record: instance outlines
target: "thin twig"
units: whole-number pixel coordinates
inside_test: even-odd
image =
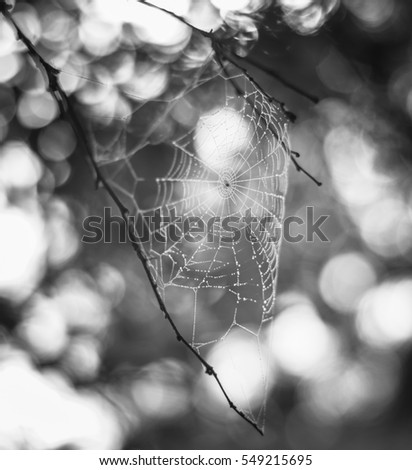
[[[150,268],[150,262],[145,253],[140,241],[136,235],[134,226],[128,210],[123,204],[111,186],[102,173],[95,159],[87,137],[70,101],[58,78],[60,71],[49,64],[36,49],[34,45],[15,22],[10,12],[10,6],[6,4],[4,0],[0,0],[0,12],[16,31],[17,36],[24,44],[39,70],[45,73],[47,78],[49,91],[57,103],[62,114],[67,116],[74,131],[86,150],[86,156],[96,176],[96,182],[103,186],[118,208],[127,227],[132,246],[138,258],[142,264],[160,309],[171,326],[177,338],[203,365],[207,374],[213,377],[227,401],[230,408],[262,435],[263,431],[242,411],[238,408],[230,398],[214,369],[181,334],[168,310],[160,293],[157,282],[153,277]]]
[[[241,71],[252,84],[271,102],[277,102],[284,109],[284,104],[280,102],[266,92],[250,75],[247,70],[242,67],[227,54],[221,46],[220,42],[212,30],[210,31],[206,31],[196,27],[187,20],[171,11],[151,3],[146,0],[139,0],[140,3],[163,12],[178,20],[211,41],[212,47],[217,56],[223,58]],[[295,115],[289,114],[287,110],[284,111],[291,119],[293,122],[297,117],[291,117]]]
[[[260,85],[250,74],[247,70],[236,62],[221,46],[218,40],[212,37],[212,45],[217,57],[223,58],[225,60],[241,71],[248,81],[271,103],[276,103],[279,105],[286,116],[292,123],[296,121],[297,118],[296,115],[289,111],[286,107],[284,103],[276,99],[265,91]]]
[[[244,92],[241,88],[236,82],[234,78],[230,76],[226,69],[226,67],[220,57],[217,54],[216,59],[221,68],[222,72],[229,81],[230,81],[238,96],[243,98],[249,105],[253,109],[257,108],[256,107],[249,95],[246,97]],[[284,139],[282,139],[277,130],[276,130],[271,122],[269,122],[263,114],[263,110],[259,112],[259,117],[263,119],[268,127],[276,138],[285,152],[288,154],[291,152]]]
[[[240,66],[223,48],[213,31],[208,32],[198,28],[193,25],[187,20],[171,11],[150,3],[145,0],[140,0],[140,3],[161,11],[168,14],[188,26],[192,29],[211,41],[212,47],[216,55],[217,60],[223,69],[222,60],[223,59],[228,62],[243,73],[247,80],[271,103],[276,102],[282,109],[286,116],[292,123],[296,121],[296,116],[286,108],[285,104],[277,100],[266,92],[244,67]],[[322,183],[319,181],[299,164],[296,162],[296,152],[288,152],[296,170],[304,174],[318,186],[322,186]],[[315,102],[318,102],[316,97],[306,94],[307,98]],[[236,91],[238,92],[238,88],[232,79],[231,81]],[[264,72],[269,73],[263,67],[262,69]],[[276,78],[281,81],[279,76]],[[293,89],[293,85],[289,86]],[[296,91],[298,90],[295,86]]]
[[[299,153],[291,150],[287,147],[283,139],[281,139],[276,130],[271,125],[271,130],[272,132],[281,144],[282,147],[290,157],[294,165],[296,170],[303,173],[313,181],[319,188],[323,184],[319,181],[302,166],[297,162],[296,158],[300,157]],[[216,59],[225,75],[230,81],[236,92],[240,96],[244,96],[241,89],[235,81],[230,76],[227,72],[225,66],[222,61],[218,54]],[[256,86],[256,83],[252,77],[249,78],[245,70],[245,74],[249,81]],[[253,104],[248,97],[244,97],[251,107],[254,108]],[[271,124],[263,117],[267,123],[268,127]]]
[[[190,28],[192,30],[197,32],[207,38],[211,38],[211,37],[213,33],[212,32],[208,32],[199,28],[196,27],[184,18],[182,16],[178,15],[170,10],[151,3],[146,0],[138,0],[138,2],[147,6],[163,12],[173,17]]]
[[[311,179],[318,187],[322,186],[322,182],[319,181],[299,164],[296,159],[300,157],[300,154],[294,151],[292,151],[290,157],[297,171],[303,173]]]
[[[294,165],[296,170],[303,173],[311,179],[319,188],[323,184],[319,181],[297,162],[296,158],[300,157],[299,153],[291,150],[287,147],[286,143],[280,137],[275,129],[267,121],[263,115],[262,117],[270,128],[272,132],[281,144],[282,147],[290,157]],[[254,106],[248,97],[244,97],[242,91],[238,85],[232,77],[228,74],[224,65],[220,58],[217,55],[217,60],[222,70],[225,75],[231,82],[238,96],[243,96],[252,108],[252,110]]]
[[[250,56],[245,57],[240,59],[245,61],[261,70],[281,83],[288,88],[296,92],[315,104],[319,103],[319,98],[309,93],[298,86],[296,84],[292,83],[277,72],[271,68],[268,67]]]

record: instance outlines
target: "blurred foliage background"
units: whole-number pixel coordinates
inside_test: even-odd
[[[412,272],[411,120],[412,116],[412,4],[406,0],[187,0],[165,1],[156,3],[171,9],[207,31],[227,23],[234,49],[257,82],[299,116],[291,128],[292,148],[301,153],[301,163],[324,183],[320,189],[291,166],[286,215],[306,215],[306,206],[315,206],[315,215],[330,215],[324,229],[330,242],[283,243],[272,353],[275,364],[267,410],[266,434],[263,438],[219,403],[206,407],[202,399],[203,373],[199,365],[182,349],[161,316],[142,269],[128,244],[82,245],[82,221],[88,214],[101,215],[108,198],[93,188],[93,179],[74,134],[45,89],[44,81],[3,19],[0,23],[0,448],[259,449],[412,448]],[[190,30],[164,14],[142,7],[141,15],[131,21],[120,2],[73,0],[16,2],[12,16],[43,54],[67,72],[64,85],[85,105],[112,106],[107,92],[81,93],[79,72],[67,64],[78,63],[85,76],[93,58],[111,57],[119,83],[128,83],[146,99],[154,98],[167,87],[167,67],[190,42]],[[251,50],[255,60],[321,100],[315,105],[246,61]],[[115,55],[121,41],[150,57],[145,66]],[[193,60],[201,60],[205,53],[200,43],[194,50]]]

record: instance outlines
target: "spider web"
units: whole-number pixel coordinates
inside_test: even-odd
[[[154,99],[140,98],[130,89],[83,77],[84,82],[78,94],[89,99],[86,105],[90,137],[96,159],[105,177],[132,217],[144,252],[149,262],[152,277],[179,331],[195,350],[211,364],[232,401],[259,429],[264,426],[266,394],[271,384],[271,372],[268,361],[268,327],[273,314],[287,179],[287,170],[290,153],[287,131],[288,120],[281,105],[267,96],[242,71],[231,66],[223,67],[209,57],[201,67],[171,67],[167,89]],[[228,405],[214,381],[207,377],[200,383],[199,394],[206,403]],[[92,97],[104,94],[106,105],[102,107]]]

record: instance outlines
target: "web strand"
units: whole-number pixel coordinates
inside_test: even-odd
[[[210,58],[186,80],[172,97],[160,97],[156,102],[161,111],[137,142],[128,143],[131,124],[146,103],[139,103],[120,119],[111,119],[112,139],[102,145],[97,132],[109,130],[105,116],[88,115],[93,125],[87,135],[71,99],[58,81],[62,72],[44,59],[14,21],[5,3],[0,1],[1,12],[14,28],[36,64],[47,77],[50,92],[58,104],[62,115],[67,117],[86,152],[86,156],[95,176],[96,185],[103,186],[119,210],[126,225],[131,244],[142,265],[160,309],[180,342],[195,356],[214,380],[230,408],[262,434],[268,376],[262,351],[266,336],[265,325],[273,313],[280,244],[280,239],[272,240],[274,231],[281,224],[284,214],[284,199],[287,187],[287,163],[290,153],[287,131],[288,116],[280,103],[270,98],[244,70],[214,63]],[[261,218],[268,215],[273,219],[263,231],[247,226],[241,229],[244,236],[249,228],[251,238],[226,242],[227,229],[216,226],[216,240],[205,237],[192,244],[188,243],[183,228],[177,228],[175,240],[157,241],[154,236],[167,234],[171,224],[150,230],[150,240],[140,241],[133,220],[152,216],[157,211],[165,221],[172,211],[185,219],[202,217],[207,221],[213,218],[244,217],[248,210]],[[149,178],[138,166],[137,152],[149,145],[153,133],[175,115],[176,108],[184,102],[195,102],[202,93],[206,94],[212,91],[214,99],[206,104],[194,120],[169,142],[173,154],[161,168],[163,174]],[[239,389],[244,396],[241,407],[228,391],[234,387],[212,364],[202,352],[207,350],[212,357],[225,342],[231,344],[246,343],[255,356],[256,390],[250,392],[247,375],[239,378]],[[194,304],[191,321],[171,312],[167,299],[176,288],[193,294]],[[219,318],[208,307],[209,297],[222,292],[229,306]],[[139,197],[139,188],[148,182],[153,185],[150,202],[143,205]],[[240,370],[244,364],[233,356],[234,369]],[[114,155],[111,141],[118,143]],[[124,97],[131,98],[130,93],[124,92]],[[186,331],[186,323],[190,325],[190,332]]]

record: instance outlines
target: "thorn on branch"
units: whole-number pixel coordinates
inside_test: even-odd
[[[301,155],[296,152],[291,151],[290,156],[291,159],[297,171],[303,173],[311,179],[318,187],[322,186],[322,182],[318,180],[311,174],[300,165],[296,160]]]

